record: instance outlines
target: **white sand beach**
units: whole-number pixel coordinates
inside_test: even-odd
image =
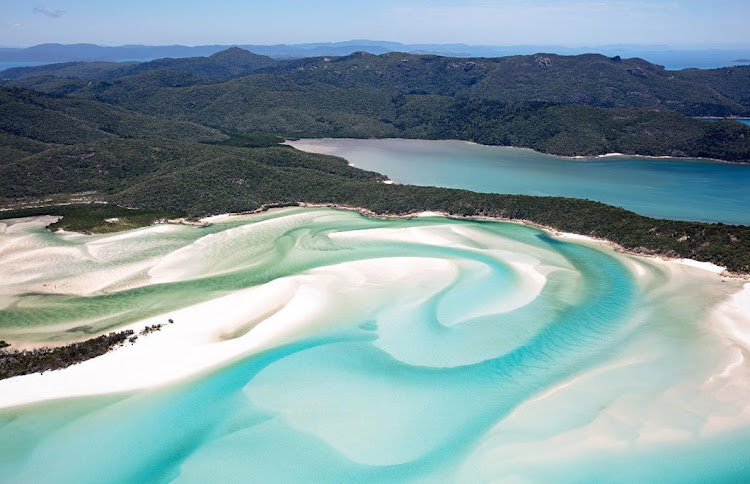
[[[429,284],[439,290],[450,282],[455,275],[453,265],[445,260],[418,258],[395,258],[352,262],[311,271],[303,275],[283,278],[220,298],[138,322],[121,329],[132,329],[137,332],[150,325],[163,324],[170,318],[175,324],[166,324],[162,330],[139,338],[136,343],[119,348],[104,355],[58,371],[20,376],[0,381],[0,408],[62,398],[130,391],[162,385],[190,377],[245,356],[315,335],[341,322],[341,311],[335,311],[337,317],[331,317],[333,309],[329,303],[330,294],[347,292],[353,311],[367,314],[367,301],[374,291],[397,291],[406,284]]]
[[[138,332],[147,326],[173,320],[159,331],[139,338],[135,344],[128,344],[105,355],[62,370],[16,377],[0,381],[0,408],[62,398],[131,391],[163,385],[196,376],[246,356],[316,335],[354,319],[366,320],[373,300],[385,297],[397,299],[407,286],[416,287],[425,294],[436,293],[451,284],[462,269],[459,263],[444,259],[417,257],[396,257],[371,259],[332,265],[286,277],[142,320],[124,327]],[[481,311],[501,312],[514,310],[534,300],[545,285],[550,272],[567,268],[562,258],[555,267],[539,264],[543,254],[522,253],[523,245],[508,240],[503,249],[485,250],[484,254],[510,265],[520,282],[509,297],[501,298],[471,317],[481,316]],[[123,266],[119,275],[115,272],[94,272],[91,276],[72,279],[66,289],[85,295],[105,289],[104,279],[117,282],[139,273],[139,284],[162,283],[198,276],[189,266],[192,245],[170,254],[173,259],[148,260]],[[332,233],[331,239],[408,242],[473,250],[470,241],[482,241],[482,233],[460,225],[436,225],[422,227],[373,229]],[[743,352],[750,351],[750,284],[719,308],[707,329],[730,338],[733,345]],[[647,277],[648,270],[635,268],[640,264],[659,264],[674,281],[696,278],[720,282],[719,268],[691,261],[668,261],[617,254],[628,261],[636,277]],[[19,284],[23,282],[20,268],[31,260],[23,254],[29,250],[39,262],[35,271],[47,270],[43,261],[55,260],[55,250],[46,253],[44,248],[24,247],[8,244],[2,248],[6,263],[1,266],[2,277],[14,277]],[[132,231],[99,240],[92,239],[87,256],[106,257],[114,239],[133,237]],[[597,245],[604,250],[613,250],[610,246],[594,239],[572,234],[558,234],[563,239]],[[331,296],[346,294],[347,309],[335,308]],[[207,237],[229,239],[249,226],[242,227]],[[145,231],[195,230],[177,226],[156,226]],[[212,218],[217,222],[231,220],[235,217],[228,214]],[[8,234],[22,227],[4,226],[2,234]],[[43,219],[27,222],[41,224]]]

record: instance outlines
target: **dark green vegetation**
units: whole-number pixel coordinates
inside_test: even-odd
[[[47,227],[52,230],[63,230],[84,233],[108,233],[132,229],[150,225],[156,222],[179,217],[182,213],[157,210],[130,209],[107,204],[76,204],[74,205],[46,205],[30,208],[23,208],[0,212],[0,218],[6,219],[45,215],[50,215],[63,217],[56,222]]]
[[[746,114],[750,108],[750,68],[670,72],[637,59],[624,60],[592,55],[572,57],[545,55],[473,60],[396,54],[276,61],[235,49],[204,59],[163,60],[145,64],[45,67],[45,77],[33,77],[33,68],[8,84],[43,90],[46,94],[25,89],[0,89],[0,205],[40,205],[45,200],[85,199],[112,204],[108,206],[40,208],[21,213],[51,213],[65,216],[56,227],[86,231],[118,230],[177,215],[196,217],[218,213],[251,211],[267,205],[292,205],[302,202],[363,207],[380,214],[405,214],[427,210],[442,211],[458,216],[488,216],[528,220],[562,230],[610,239],[632,250],[715,262],[737,272],[750,272],[750,227],[656,220],[596,202],[561,198],[480,194],[459,190],[382,184],[383,175],[352,168],[341,158],[304,153],[278,144],[279,136],[321,136],[455,138],[494,144],[508,144],[568,155],[620,152],[653,155],[700,156],[750,162],[750,127],[732,121],[704,122],[684,115]],[[105,218],[121,219],[110,225]]]
[[[708,70],[669,71],[640,59],[609,58],[601,55],[562,56],[543,54],[486,59],[470,59],[391,53],[378,56],[361,53],[340,57],[280,61],[234,48],[206,58],[164,59],[140,64],[86,63],[5,70],[6,85],[32,89],[55,95],[99,101],[138,112],[231,130],[284,136],[391,137],[467,140],[489,144],[521,146],[559,155],[595,155],[609,152],[715,158],[733,161],[750,161],[750,127],[729,121],[710,126],[689,116],[747,115],[750,111],[750,66]]]
[[[116,137],[132,138],[139,137],[157,137],[198,141],[208,141],[219,140],[224,137],[215,130],[189,122],[166,120],[133,112],[120,108],[101,103],[79,99],[65,98],[56,98],[26,90],[2,89],[0,93],[0,129],[3,133],[31,139],[47,143],[72,144]]]
[[[60,369],[100,356],[125,343],[133,334],[132,329],[127,331],[115,332],[82,342],[54,348],[45,348],[22,351],[12,351],[6,350],[0,351],[0,380],[17,376]]]
[[[0,89],[0,165],[65,145],[79,145],[83,143],[126,138],[161,138],[197,141],[220,141],[227,138],[218,131],[194,123],[164,119],[137,113],[105,104],[81,99],[57,98],[27,90],[11,89]]]
[[[206,143],[225,146],[230,146],[246,148],[260,148],[276,146],[284,142],[284,138],[272,134],[258,133],[250,133],[233,130],[221,130],[228,138],[220,141],[206,141]]]
[[[361,52],[341,57],[321,57],[286,61],[273,59],[233,47],[208,57],[164,59],[143,63],[71,63],[3,70],[2,77],[14,84],[39,83],[52,78],[101,82],[78,87],[82,96],[97,96],[121,84],[136,82],[136,77],[155,72],[170,72],[172,83],[182,75],[182,85],[214,82],[228,79],[246,77],[271,78],[276,87],[329,86],[344,89],[367,89],[406,94],[451,96],[508,102],[524,102],[535,101],[608,107],[644,107],[669,109],[691,115],[724,115],[750,113],[750,68],[745,66],[710,70],[669,71],[641,59],[610,58],[595,54],[564,56],[549,54],[470,59],[396,53],[389,53],[377,56]]]

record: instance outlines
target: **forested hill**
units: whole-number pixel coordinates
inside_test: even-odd
[[[206,57],[123,64],[103,63],[50,66],[10,71],[17,79],[5,81],[5,86],[31,89],[59,97],[96,101],[157,117],[186,121],[218,128],[291,137],[392,137],[467,140],[486,144],[519,146],[565,156],[596,155],[612,152],[656,156],[701,157],[743,162],[750,161],[750,128],[732,121],[708,123],[687,115],[745,114],[750,108],[750,67],[703,71],[668,71],[639,59],[608,58],[600,55],[560,56],[543,54],[492,59],[465,59],[392,53],[377,56],[358,52],[350,56],[280,61],[235,48]]]
[[[11,89],[0,89],[0,165],[4,164],[63,145],[75,145],[101,140],[120,138],[159,138],[198,141],[220,141],[227,137],[218,131],[194,123],[158,118],[97,102],[81,99],[57,98],[27,90]]]
[[[8,69],[0,72],[0,79],[11,80],[48,75],[63,78],[75,78],[87,80],[101,80],[165,69],[181,72],[200,78],[217,79],[226,79],[248,75],[263,68],[278,65],[277,60],[234,47],[206,57],[169,58],[159,59],[147,62],[72,62],[52,64],[30,67],[20,67]]]
[[[374,55],[361,52],[341,57],[323,57],[294,60],[276,60],[237,48],[233,48],[207,57],[163,59],[142,63],[74,63],[10,69],[0,73],[0,78],[12,85],[50,90],[60,89],[60,83],[39,80],[42,76],[89,81],[105,81],[167,70],[171,72],[165,86],[183,86],[213,82],[263,73],[291,88],[302,86],[319,85],[348,89],[373,89],[404,94],[452,96],[466,99],[508,102],[542,102],[609,107],[644,107],[670,110],[693,116],[715,116],[744,115],[750,113],[750,66],[705,70],[670,71],[640,59],[611,58],[595,54],[564,56],[549,54],[472,59],[396,53]],[[107,83],[93,85],[72,83],[66,88],[83,96],[95,96]],[[146,76],[142,82],[153,83],[153,77]]]

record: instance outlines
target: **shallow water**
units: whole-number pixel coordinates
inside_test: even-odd
[[[743,357],[748,349],[725,329],[716,311],[742,284],[684,266],[630,257],[596,246],[556,239],[537,229],[508,223],[459,221],[435,217],[384,221],[332,210],[285,209],[254,216],[236,217],[210,227],[158,226],[120,234],[96,236],[54,235],[43,231],[44,219],[30,219],[0,229],[0,266],[4,280],[0,318],[0,339],[43,342],[77,339],[152,315],[170,316],[171,311],[280,278],[302,275],[323,290],[313,330],[299,330],[287,343],[236,361],[191,380],[158,389],[57,401],[0,410],[0,475],[3,482],[651,482],[742,482],[750,478],[750,412],[747,408],[750,367]],[[265,301],[249,299],[245,304],[260,307]]]
[[[750,189],[750,165],[679,159],[648,159],[626,156],[576,160],[547,155],[525,149],[476,145],[459,141],[323,139],[291,142],[298,149],[341,156],[357,167],[382,173],[400,183],[468,189],[479,192],[556,196],[590,199],[621,207],[650,217],[750,225]]]

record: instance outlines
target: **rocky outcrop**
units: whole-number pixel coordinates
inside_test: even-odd
[[[549,57],[543,56],[535,56],[534,61],[536,67],[546,68],[551,66],[552,65],[552,61]]]

